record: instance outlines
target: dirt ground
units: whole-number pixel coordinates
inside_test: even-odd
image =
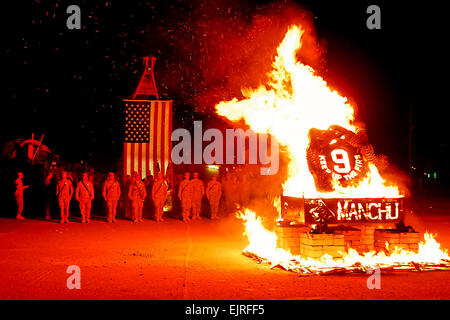
[[[96,219],[89,224],[74,222],[67,224],[31,219],[21,221],[5,218],[0,218],[0,299],[316,299],[450,299],[450,272],[403,272],[382,274],[380,290],[369,290],[366,285],[367,275],[303,276],[258,264],[240,253],[247,243],[241,222],[234,218],[212,221],[206,218],[186,224],[171,218],[160,224],[150,220],[136,225],[123,219],[112,225]],[[445,248],[450,248],[450,210],[446,208],[431,208],[425,204],[418,214],[409,217],[409,221],[420,232],[427,230],[438,233],[438,240]],[[69,290],[65,284],[69,275],[65,272],[69,265],[78,265],[81,270],[81,290]]]

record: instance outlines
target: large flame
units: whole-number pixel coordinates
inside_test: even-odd
[[[345,197],[358,198],[362,197],[367,198],[396,197],[400,196],[397,186],[389,186],[381,176],[377,168],[373,163],[369,163],[369,173],[360,183],[345,188],[334,182],[334,192],[323,193],[316,189],[314,179],[308,168],[306,153],[309,143],[308,132],[313,128],[325,130],[332,125],[338,125],[353,132],[357,129],[354,123],[354,109],[347,99],[327,86],[326,82],[309,66],[297,61],[296,54],[302,45],[301,39],[304,32],[302,28],[294,25],[290,27],[277,50],[277,54],[272,64],[273,69],[268,75],[268,82],[255,89],[242,89],[244,99],[238,100],[237,98],[219,103],[216,107],[217,113],[233,121],[244,120],[253,131],[272,135],[282,145],[286,148],[290,159],[287,179],[283,185],[283,193],[288,196],[314,198],[341,198]],[[426,233],[417,253],[397,248],[390,248],[389,253],[372,251],[361,255],[351,248],[343,254],[343,259],[334,259],[326,254],[319,259],[308,258],[293,255],[288,251],[277,247],[277,234],[264,228],[260,220],[252,210],[245,209],[238,212],[238,217],[243,220],[249,244],[244,253],[269,263],[273,266],[279,265],[289,270],[305,272],[313,272],[343,268],[347,270],[363,269],[372,266],[402,266],[411,264],[417,268],[417,264],[438,265],[443,264],[448,267],[449,257],[446,251],[442,250],[432,235]],[[274,201],[274,206],[280,209],[279,199]]]
[[[241,100],[235,98],[230,101],[222,102],[216,105],[217,113],[233,121],[244,119],[251,129],[258,133],[268,133],[275,137],[280,144],[286,147],[290,160],[288,170],[288,178],[283,185],[284,195],[298,197],[304,196],[308,198],[319,197],[325,198],[348,197],[395,197],[400,194],[396,186],[387,186],[374,165],[370,165],[370,171],[368,175],[358,186],[350,188],[340,188],[336,185],[335,192],[329,193],[321,193],[316,190],[313,177],[308,168],[306,157],[306,152],[309,142],[308,133],[311,128],[325,130],[332,125],[338,125],[354,132],[356,128],[353,124],[354,116],[354,109],[347,99],[328,87],[326,82],[309,66],[297,61],[296,54],[302,45],[301,38],[304,32],[302,28],[294,25],[290,27],[277,50],[277,55],[272,63],[273,69],[268,75],[268,83],[255,89],[243,89],[242,93],[245,98]]]
[[[256,216],[255,212],[247,209],[238,212],[237,216],[245,222],[245,234],[249,241],[249,245],[245,248],[244,253],[255,255],[260,259],[268,263],[272,266],[280,266],[288,270],[303,272],[325,272],[342,268],[346,270],[358,269],[359,270],[365,270],[370,267],[410,267],[411,269],[418,268],[431,268],[435,267],[448,268],[450,258],[446,250],[440,248],[440,244],[434,239],[433,235],[426,233],[424,235],[424,241],[420,242],[418,252],[408,251],[396,247],[388,249],[390,253],[371,251],[360,255],[356,250],[349,248],[347,252],[343,253],[343,258],[333,258],[329,255],[325,254],[319,259],[308,258],[292,254],[287,250],[277,247],[277,237],[276,233],[265,229],[260,218]]]

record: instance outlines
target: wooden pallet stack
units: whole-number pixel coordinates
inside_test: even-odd
[[[345,248],[344,235],[340,234],[320,234],[302,233],[300,236],[300,253],[302,256],[314,258],[319,258],[326,254],[330,255],[334,258],[341,258],[345,252]]]
[[[276,226],[275,231],[278,237],[277,242],[277,246],[284,249],[290,251],[294,255],[300,255],[300,234],[310,229],[305,226]]]
[[[374,234],[376,229],[376,225],[364,225],[360,227],[361,233],[360,245],[359,250],[361,252],[368,252],[374,250]]]
[[[346,226],[338,226],[332,229],[336,234],[340,234],[344,236],[344,245],[346,249],[350,248],[354,249],[359,252],[360,251],[362,234],[361,230],[357,228]]]

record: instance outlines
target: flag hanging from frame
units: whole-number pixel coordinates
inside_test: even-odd
[[[172,100],[132,100],[124,99],[124,151],[123,153],[124,175],[130,175],[136,171],[141,178],[146,178],[147,173],[154,175],[160,172],[165,175],[170,174],[172,170],[168,170],[170,161],[172,146],[171,140],[172,128]]]

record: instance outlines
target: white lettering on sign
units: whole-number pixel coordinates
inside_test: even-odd
[[[348,154],[346,150],[340,149],[335,149],[330,153],[332,159],[335,164],[333,168],[338,173],[348,173],[351,171],[351,167]]]
[[[367,220],[374,221],[391,220],[395,220],[399,219],[400,213],[400,209],[398,201],[394,203],[388,202],[384,203],[378,202],[365,202],[364,200],[360,202],[353,200],[337,200],[337,215],[336,219],[339,221],[354,221]]]
[[[365,218],[366,220],[367,218],[367,214],[365,209],[363,205],[364,204],[358,203],[358,213],[360,216]]]
[[[318,155],[319,161],[320,169],[331,175],[333,179],[338,181],[342,179],[349,181],[355,178],[359,175],[362,170],[363,166],[363,160],[360,154],[353,155],[355,160],[353,170],[352,168],[348,152],[343,149],[335,149],[330,152],[332,163],[328,167],[327,159],[325,155]],[[333,171],[329,168],[332,167]]]
[[[337,220],[339,221],[343,220],[347,220],[348,212],[348,201],[344,201],[344,206],[339,200],[337,203]]]
[[[345,175],[344,174],[344,179],[349,180],[350,180],[356,177],[359,174],[354,170],[352,170],[349,174]]]
[[[328,168],[326,158],[324,155],[319,155],[319,161],[321,169],[326,171],[327,173],[331,173],[331,170]]]
[[[381,206],[381,204],[375,203],[370,203],[368,206],[368,211],[369,219],[373,220],[377,220],[377,219],[381,220],[381,214],[378,209],[376,212],[378,213],[378,216],[374,216],[372,215],[373,211],[372,208],[375,207],[379,209]]]
[[[332,174],[332,178],[336,180],[339,180],[343,177],[341,175],[333,172]]]
[[[360,172],[362,168],[363,163],[360,155],[358,154],[356,155],[355,156],[355,163],[354,170]]]
[[[349,219],[351,220],[355,220],[357,221],[361,219],[361,217],[358,212],[356,208],[356,204],[355,203],[351,203],[349,215]],[[353,216],[354,218],[354,219],[352,218]]]
[[[386,211],[388,211],[387,214],[388,219],[394,220],[399,218],[399,205],[400,204],[396,203],[395,204],[394,216],[392,213],[392,206],[390,205],[386,205]]]

